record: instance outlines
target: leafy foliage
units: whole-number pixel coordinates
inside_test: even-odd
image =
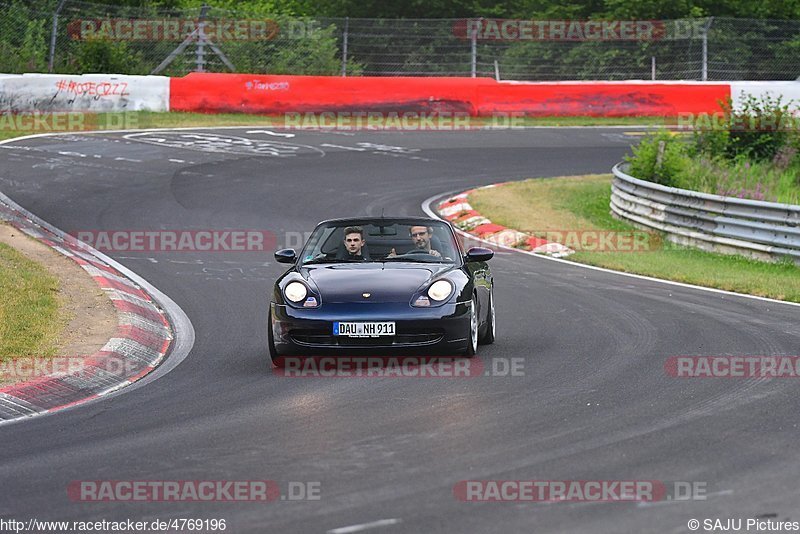
[[[723,104],[719,115],[707,117],[708,121],[697,120],[693,134],[687,139],[663,130],[647,137],[633,151],[633,155],[627,159],[633,176],[666,185],[748,199],[786,202],[796,204],[800,203],[800,120],[792,114],[792,102],[784,103],[781,98],[766,95],[760,98],[747,97],[736,110],[729,102]]]
[[[646,137],[638,146],[633,149],[633,156],[627,159],[630,164],[630,173],[635,177],[653,181],[668,186],[678,186],[677,181],[688,165],[689,159],[687,154],[688,148],[685,143],[677,139],[668,131],[660,131],[653,135]]]
[[[112,41],[100,38],[89,38],[75,43],[71,57],[71,65],[75,72],[80,74],[97,73],[132,74],[148,74],[140,54],[132,52],[125,41]]]
[[[327,29],[315,40],[277,38],[274,42],[226,42],[218,44],[240,72],[340,73],[345,16],[350,18],[350,44],[348,74],[421,74],[468,75],[471,67],[469,42],[454,38],[450,21],[434,21],[439,18],[510,18],[530,20],[669,20],[716,17],[710,37],[708,73],[714,79],[794,79],[799,49],[796,20],[800,20],[800,3],[770,0],[755,3],[742,0],[677,0],[671,3],[654,0],[515,0],[410,0],[398,3],[379,0],[114,0],[68,0],[61,12],[55,59],[56,72],[92,71],[111,64],[118,73],[148,73],[174,50],[178,42],[131,41],[126,48],[108,43],[75,42],[65,31],[67,23],[88,19],[130,19],[197,18],[201,5],[210,5],[210,18],[279,19],[287,17],[311,18]],[[498,60],[502,77],[516,79],[597,79],[624,79],[648,77],[650,57],[656,57],[658,72],[672,78],[697,78],[701,71],[699,57],[700,39],[693,38],[652,41],[568,42],[549,41],[483,42],[478,43],[478,74],[492,76],[494,61]],[[47,68],[51,24],[57,0],[0,0],[0,73],[41,72]],[[164,74],[180,75],[196,68],[191,47]],[[223,72],[226,68],[209,52],[207,70]],[[726,22],[718,17],[752,17],[749,21]],[[422,19],[428,19],[429,32],[417,31]],[[397,25],[391,34],[393,19],[400,19],[407,26]],[[117,59],[127,51],[130,61],[120,63]]]

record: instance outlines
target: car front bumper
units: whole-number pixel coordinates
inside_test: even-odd
[[[274,303],[270,304],[274,342],[277,353],[282,355],[363,354],[368,353],[427,353],[439,355],[458,355],[468,346],[471,301],[449,303],[438,307],[420,308],[413,307],[406,303],[370,303],[324,304],[315,309],[301,309]],[[396,332],[394,336],[355,338],[333,335],[333,324],[337,321],[395,321]]]

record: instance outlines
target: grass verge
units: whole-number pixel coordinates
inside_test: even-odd
[[[571,261],[686,283],[796,302],[800,302],[800,268],[791,263],[766,263],[742,257],[711,253],[675,245],[664,240],[659,233],[645,232],[612,217],[609,212],[611,174],[528,180],[477,191],[470,195],[469,202],[479,212],[496,223],[528,233],[553,239],[573,248],[581,243],[582,235],[591,237],[584,248],[567,258]],[[610,232],[611,239],[604,246],[598,246],[597,232]]]
[[[15,119],[7,117],[0,121],[0,140],[40,133],[77,132],[84,130],[105,129],[139,129],[160,128],[237,126],[292,127],[317,124],[321,119],[319,113],[305,121],[302,114],[299,119],[287,120],[284,115],[259,115],[239,113],[210,114],[182,112],[159,112],[137,111],[138,112],[86,114],[78,116],[71,127],[63,117],[61,126],[45,115],[44,119],[37,124],[28,117],[20,116]],[[459,130],[471,127],[566,126],[664,126],[666,118],[662,117],[530,117],[512,118],[491,118],[471,118],[467,125],[462,122],[452,128]],[[389,114],[385,113],[383,123],[390,127],[402,124],[400,120],[392,122]],[[454,121],[441,121],[442,129],[447,129]],[[409,129],[414,129],[415,122],[411,119]],[[365,128],[368,120],[361,119]],[[352,119],[351,124],[356,125],[356,119]]]
[[[634,156],[626,158],[630,163],[629,174],[635,177],[656,182],[664,185],[713,194],[764,201],[796,204],[800,203],[800,136],[795,141],[796,146],[786,143],[772,156],[758,158],[747,151],[734,156],[724,156],[724,150],[698,141],[704,133],[697,133],[693,136],[683,135],[677,136],[673,131],[661,130],[656,132],[649,132],[633,150]]]
[[[0,361],[12,358],[34,356],[52,356],[55,351],[57,339],[64,325],[59,311],[60,305],[58,296],[59,282],[41,265],[27,258],[8,245],[0,242],[0,293],[3,297],[0,301]]]

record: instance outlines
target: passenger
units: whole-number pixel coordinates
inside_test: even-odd
[[[363,237],[363,229],[359,226],[353,226],[344,228],[344,252],[339,254],[337,259],[346,260],[370,260],[369,256],[364,248],[366,242]]]

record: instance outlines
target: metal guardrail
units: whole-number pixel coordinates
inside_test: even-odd
[[[625,173],[626,164],[619,163],[611,170],[614,174],[610,207],[614,215],[644,228],[665,232],[670,241],[711,251],[743,255],[763,260],[774,261],[788,257],[800,265],[800,206],[728,197],[669,187],[635,178]]]

